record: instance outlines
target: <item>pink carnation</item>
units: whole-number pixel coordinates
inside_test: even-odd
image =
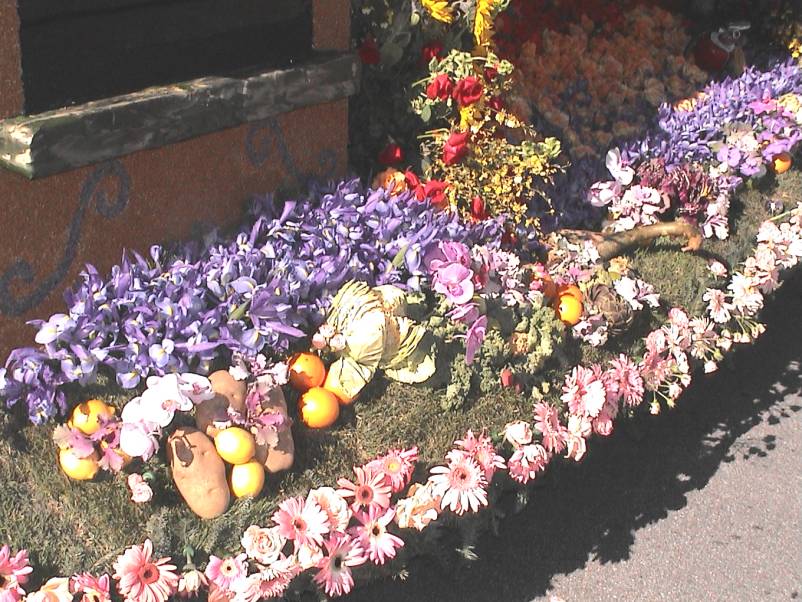
[[[8,545],[3,545],[0,549],[0,599],[4,602],[15,602],[21,599],[25,595],[25,591],[21,586],[27,582],[28,576],[33,570],[29,565],[28,555],[26,550],[21,550],[12,556],[11,551]]]
[[[633,407],[639,405],[643,399],[644,391],[644,383],[637,366],[627,355],[622,354],[610,361],[610,368],[605,372],[603,377],[608,393],[612,393],[617,401],[622,400],[628,406]]]
[[[510,477],[521,483],[525,484],[536,478],[537,473],[544,471],[550,460],[551,456],[541,444],[531,444],[519,448],[514,452],[508,463]]]
[[[153,495],[152,489],[142,476],[136,473],[131,473],[127,479],[127,484],[131,492],[131,498],[134,503],[144,503],[148,502],[152,499]]]
[[[606,400],[606,390],[600,377],[601,371],[597,366],[587,368],[577,365],[567,377],[563,389],[562,400],[567,404],[572,414],[594,417],[600,412]]]
[[[550,452],[555,453],[559,453],[565,448],[567,432],[565,427],[559,422],[559,413],[556,407],[541,402],[535,405],[534,409],[536,422],[534,427],[542,434],[543,446]]]

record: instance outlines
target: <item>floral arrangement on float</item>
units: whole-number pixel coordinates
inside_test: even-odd
[[[702,316],[665,302],[624,254],[663,235],[683,237],[686,251],[697,251],[705,238],[725,238],[731,200],[740,184],[789,168],[802,117],[799,68],[788,63],[709,86],[699,96],[659,110],[660,127],[638,142],[608,152],[605,165],[612,178],[586,190],[588,205],[609,212],[602,232],[561,229],[546,235],[533,218],[541,208],[531,201],[558,167],[559,142],[541,139],[504,104],[513,68],[490,47],[491,22],[503,3],[426,1],[392,13],[428,28],[459,24],[479,50],[470,54],[455,48],[429,56],[411,102],[422,121],[446,126],[425,136],[422,146],[427,172],[387,170],[370,190],[353,180],[316,188],[300,200],[257,199],[238,232],[172,248],[152,247],[148,256],[130,253],[105,277],[88,265],[76,287],[65,294],[66,311],[34,322],[36,346],[14,350],[0,373],[0,390],[10,413],[52,433],[51,458],[71,480],[123,488],[135,509],[182,503],[210,529],[238,528],[234,545],[185,547],[182,571],[176,550],[154,538],[117,550],[89,570],[52,578],[35,588],[28,552],[17,545],[0,547],[0,600],[164,601],[173,596],[244,602],[283,596],[312,584],[333,598],[350,592],[364,566],[384,567],[435,526],[489,508],[503,489],[533,482],[559,457],[580,462],[592,436],[610,436],[617,422],[643,407],[655,414],[675,402],[698,368],[711,373],[735,344],[750,342],[764,330],[758,319],[764,296],[778,287],[782,273],[802,261],[802,204],[761,223],[754,252],[734,269],[712,261]],[[359,421],[389,380],[424,390],[436,413],[457,424],[477,397],[491,395],[496,407],[513,397],[509,415],[448,436],[451,448],[426,455],[422,444],[397,444],[353,462],[353,473],[299,490],[282,487],[297,471],[315,473],[297,457],[316,436],[337,440],[342,423]],[[660,322],[629,353],[596,362],[576,362],[579,345],[603,348],[614,338],[629,335],[647,311],[651,323]],[[123,399],[75,398],[104,373],[127,393]],[[377,42],[379,62],[398,51]],[[386,161],[403,167],[396,148],[391,147]],[[276,503],[257,506],[272,487]]]
[[[761,224],[755,249],[721,288],[709,289],[705,296],[708,306],[704,316],[693,318],[677,307],[669,310],[667,323],[645,336],[645,353],[639,361],[622,355],[607,366],[576,366],[565,378],[558,406],[543,400],[534,404],[532,421],[520,420],[507,424],[501,433],[506,450],[499,449],[487,435],[470,432],[455,442],[444,463],[433,467],[426,482],[410,484],[418,453],[416,449],[394,450],[354,469],[354,477],[338,479],[337,487],[318,487],[306,496],[284,499],[266,526],[252,525],[242,536],[242,553],[224,557],[211,556],[203,573],[189,560],[181,574],[170,557],[156,558],[151,540],[131,547],[116,558],[113,575],[84,573],[49,579],[40,589],[26,595],[25,587],[32,571],[25,549],[14,552],[7,545],[0,548],[1,592],[7,600],[71,600],[78,594],[82,600],[112,600],[111,583],[126,600],[166,600],[173,595],[191,597],[206,589],[210,598],[232,600],[254,600],[280,597],[299,574],[311,570],[314,580],[330,597],[348,593],[354,585],[353,570],[367,563],[381,565],[392,559],[404,544],[404,530],[423,531],[445,513],[456,516],[476,512],[489,504],[489,484],[504,475],[521,484],[537,478],[558,454],[579,461],[587,452],[587,440],[592,433],[608,437],[618,414],[645,403],[657,414],[663,401],[671,407],[690,381],[694,362],[711,372],[734,343],[745,343],[760,335],[764,328],[756,319],[765,294],[778,288],[781,273],[802,261],[802,205]],[[155,382],[148,391],[180,385],[186,405],[213,400],[211,380],[186,376]],[[97,412],[94,418],[86,412],[101,405],[89,404],[73,415],[71,428],[89,432],[106,421],[111,412]],[[242,460],[249,453],[228,457],[234,462]],[[172,409],[164,408],[162,414],[165,423]]]

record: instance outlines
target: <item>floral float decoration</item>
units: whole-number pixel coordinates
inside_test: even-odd
[[[513,223],[534,223],[536,214],[550,208],[546,187],[552,176],[561,170],[558,160],[561,150],[559,141],[554,138],[541,138],[506,106],[508,93],[511,89],[513,66],[489,51],[480,56],[454,50],[442,59],[432,58],[429,76],[419,83],[420,95],[412,101],[412,109],[427,124],[445,123],[446,128],[430,131],[422,135],[421,152],[424,173],[428,178],[450,183],[445,190],[446,204],[467,218],[480,221],[501,214],[507,214]]]
[[[395,557],[412,531],[425,531],[446,513],[456,516],[477,512],[493,503],[490,483],[506,477],[522,485],[538,478],[559,455],[579,462],[588,451],[587,440],[592,435],[609,436],[622,410],[629,411],[647,402],[651,412],[660,412],[661,400],[671,406],[691,380],[691,365],[695,362],[712,372],[725,352],[760,335],[763,329],[757,318],[765,294],[778,288],[781,272],[802,262],[802,204],[760,226],[755,250],[722,286],[708,291],[709,304],[705,316],[693,318],[678,308],[669,310],[667,323],[646,335],[644,357],[639,361],[623,356],[611,360],[608,366],[577,366],[567,374],[559,396],[564,407],[541,400],[533,404],[531,419],[511,422],[498,434],[506,449],[498,449],[487,435],[467,432],[446,455],[445,462],[432,468],[426,481],[410,484],[418,453],[417,449],[394,450],[354,469],[354,478],[340,478],[336,487],[317,487],[304,496],[282,500],[267,526],[251,525],[242,536],[243,553],[226,557],[211,556],[203,574],[190,562],[181,575],[169,557],[156,559],[151,540],[128,548],[114,563],[114,584],[123,597],[147,590],[151,599],[164,602],[173,594],[194,595],[202,591],[232,599],[280,598],[303,571],[311,571],[314,581],[331,597],[347,594],[354,587],[354,571],[369,562],[380,566]],[[75,594],[92,595],[97,600],[110,600],[111,576],[80,573],[70,577],[53,577],[27,599],[49,599],[48,594],[62,591],[65,599]],[[32,569],[25,550],[14,552],[6,545],[0,548],[0,573],[3,577],[2,593],[12,600],[21,600]],[[155,578],[145,584],[140,576],[145,569],[153,571]]]

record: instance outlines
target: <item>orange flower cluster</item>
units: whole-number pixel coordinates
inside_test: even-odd
[[[588,156],[602,156],[614,140],[628,137],[642,131],[657,106],[668,100],[676,100],[691,95],[707,79],[707,75],[682,55],[690,40],[678,16],[654,6],[639,6],[624,14],[621,20],[599,24],[584,16],[564,33],[549,31],[543,33],[541,45],[531,41],[524,44],[517,65],[523,81],[524,94],[547,121],[561,130],[561,139],[569,144],[572,159]]]

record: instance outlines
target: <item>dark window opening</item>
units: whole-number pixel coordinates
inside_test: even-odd
[[[240,74],[252,70],[287,66],[307,58],[312,49],[312,0],[72,0],[65,2],[50,0],[18,0],[21,23],[21,42],[25,113],[30,114],[136,91],[151,86],[184,81],[210,75]]]

